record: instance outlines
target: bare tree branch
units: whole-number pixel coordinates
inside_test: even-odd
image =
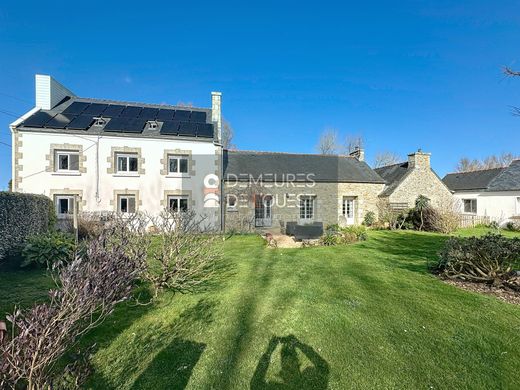
[[[399,163],[401,161],[400,157],[396,154],[395,153],[386,151],[387,152],[381,152],[377,154],[376,154],[374,162],[374,168],[378,168]]]
[[[328,129],[323,131],[316,146],[317,151],[322,154],[331,155],[338,154],[338,134],[337,130],[333,129]]]

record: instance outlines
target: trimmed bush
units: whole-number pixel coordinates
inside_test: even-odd
[[[0,192],[0,259],[8,255],[18,254],[23,247],[28,237],[54,229],[56,222],[56,218],[55,209],[52,201],[48,197],[41,195],[29,194],[10,192]]]
[[[506,229],[507,230],[515,232],[520,232],[520,224],[509,221],[510,222],[507,222],[505,227]]]
[[[45,267],[50,267],[54,264],[62,264],[67,263],[72,259],[75,248],[75,240],[73,236],[69,234],[60,232],[49,232],[44,234],[29,237],[22,253],[24,260],[21,265],[23,267],[31,265],[36,265]]]
[[[439,273],[443,276],[454,279],[498,285],[507,284],[517,275],[515,271],[520,265],[520,238],[509,239],[499,234],[489,233],[481,237],[473,237],[467,238],[457,237],[453,237],[449,239],[440,253],[438,262],[432,267],[434,271]]]
[[[367,230],[365,226],[359,225],[360,226],[355,225],[346,227],[341,227],[336,224],[327,226],[325,233],[320,240],[321,245],[330,246],[353,243],[359,241],[363,241],[367,239]]]

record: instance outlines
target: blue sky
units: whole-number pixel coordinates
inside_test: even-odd
[[[98,2],[67,2],[5,1],[0,7],[0,142],[10,144],[9,123],[15,119],[4,112],[21,114],[30,109],[34,101],[34,73],[50,74],[80,96],[157,103],[190,102],[197,106],[209,106],[211,90],[222,90],[224,115],[235,129],[235,142],[240,149],[298,152],[313,152],[320,133],[330,126],[344,134],[362,135],[366,140],[366,151],[369,162],[379,151],[393,151],[403,156],[419,147],[432,153],[432,164],[441,176],[452,170],[460,156],[482,158],[489,154],[508,151],[520,154],[520,118],[511,115],[510,105],[520,105],[520,79],[507,79],[500,73],[503,65],[520,68],[520,3],[516,1],[452,1],[296,2],[267,1],[257,2]],[[10,177],[10,148],[0,144],[0,188],[5,188]]]

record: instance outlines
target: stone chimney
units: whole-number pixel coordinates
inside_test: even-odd
[[[49,110],[53,108],[66,97],[72,97],[76,95],[48,75],[35,74],[35,106],[42,109]]]
[[[212,122],[214,122],[216,127],[216,136],[217,142],[221,143],[222,139],[222,117],[221,108],[222,92],[211,92],[212,102]]]
[[[353,151],[349,153],[349,156],[356,158],[359,161],[365,161],[365,154],[364,149],[359,147],[357,145]]]
[[[419,151],[409,154],[408,157],[408,168],[411,169],[417,168],[420,169],[430,169],[430,161],[431,153],[425,153],[420,149],[417,150]]]

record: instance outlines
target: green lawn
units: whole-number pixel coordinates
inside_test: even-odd
[[[232,265],[232,272],[222,277],[210,291],[186,295],[163,294],[156,305],[142,306],[123,304],[106,323],[88,336],[87,343],[96,341],[98,349],[93,359],[95,371],[87,387],[95,389],[281,389],[326,389],[391,389],[518,389],[520,366],[520,307],[502,302],[493,297],[467,292],[441,282],[427,273],[426,262],[433,259],[447,237],[425,233],[377,231],[370,233],[369,240],[349,246],[300,249],[267,249],[260,238],[253,236],[236,236],[225,242],[226,261]],[[2,309],[10,308],[6,301],[41,299],[43,294],[33,292],[46,284],[39,272],[29,273],[25,284],[20,273],[0,273]],[[461,234],[468,235],[475,231],[465,230]]]

